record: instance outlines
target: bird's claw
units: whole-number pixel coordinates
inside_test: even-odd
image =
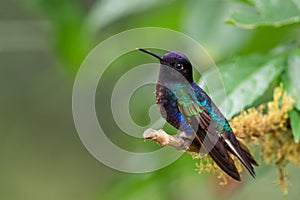
[[[147,129],[144,133],[143,135],[144,139],[147,139],[156,141],[160,146],[164,146],[168,145],[170,140],[169,137],[170,135],[167,134],[162,130]]]

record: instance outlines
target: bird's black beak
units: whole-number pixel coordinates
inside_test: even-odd
[[[156,54],[148,50],[141,48],[136,48],[139,50],[152,56],[160,60],[161,62],[163,59],[163,57]]]

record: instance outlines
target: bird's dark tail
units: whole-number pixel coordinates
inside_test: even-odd
[[[241,149],[245,155],[248,160],[249,160],[252,165],[259,166],[259,165],[255,160],[251,154],[248,148],[240,141],[238,141]]]
[[[224,139],[226,145],[226,149],[236,156],[246,168],[253,177],[255,177],[255,173],[252,165],[258,166],[258,164],[253,157],[246,146],[240,142],[239,142],[235,136],[232,132],[225,131],[222,135],[222,136]]]
[[[222,140],[219,138],[215,138],[216,140],[209,138],[206,133],[202,130],[198,128],[197,135],[198,136],[196,136],[205,149],[220,168],[227,174],[231,177],[238,181],[242,180],[241,179],[237,169],[233,161],[226,150]]]

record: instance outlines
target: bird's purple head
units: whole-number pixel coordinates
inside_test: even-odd
[[[188,58],[183,54],[179,52],[178,52],[173,51],[169,52],[163,55],[163,60],[168,61],[168,60],[170,61],[174,61],[174,60],[182,62],[190,62]]]
[[[162,56],[156,54],[148,50],[139,48],[139,50],[151,55],[157,58],[163,66],[167,66],[175,70],[185,77],[185,79],[189,81],[189,82],[193,82],[192,71],[192,67],[191,63],[187,57],[183,54],[179,52],[176,52],[172,51],[167,53]],[[174,76],[174,73],[171,73],[171,75],[173,74]]]

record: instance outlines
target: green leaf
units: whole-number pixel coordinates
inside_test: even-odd
[[[233,24],[238,27],[245,29],[254,29],[258,27],[265,26],[281,27],[282,26],[298,23],[300,22],[300,0],[249,0],[247,4],[251,4],[254,6],[249,6],[249,9],[245,9],[241,11],[234,12],[227,21],[227,23]]]
[[[91,32],[95,32],[102,28],[103,27],[112,23],[122,18],[133,14],[140,13],[151,8],[155,6],[159,6],[160,7],[167,4],[171,3],[175,0],[158,1],[160,0],[125,0],[127,1],[121,0],[100,0],[102,1],[97,1],[90,12],[86,23]]]
[[[295,109],[290,111],[289,110],[289,114],[292,130],[292,134],[293,132],[294,139],[296,143],[299,143],[300,139],[300,112]]]
[[[291,95],[296,97],[296,101],[295,106],[299,111],[300,109],[300,77],[299,79],[300,73],[300,50],[299,48],[297,52],[290,55],[288,59],[288,65],[286,71],[286,73],[283,79],[283,82],[285,90],[289,92],[290,94]]]
[[[234,115],[238,113],[246,107],[252,105],[259,97],[263,95],[268,88],[270,84],[284,69],[284,57],[276,57],[254,54],[255,55],[245,56],[234,59],[230,62],[219,66],[218,70],[211,70],[203,74],[199,84],[204,87],[205,91],[209,91],[205,85],[209,86],[211,96],[214,101],[220,108],[226,116],[230,118]],[[218,76],[221,76],[223,83],[220,83]]]
[[[186,1],[184,10],[183,15],[185,20],[182,20],[182,26],[184,31],[190,36],[198,41],[210,54],[214,60],[223,60],[226,56],[231,55],[243,48],[248,43],[246,43],[251,37],[253,33],[243,30],[237,28],[233,26],[229,26],[223,22],[227,19],[231,12],[236,9],[240,9],[241,5],[234,2],[221,1],[203,0],[200,1],[196,0],[192,0],[190,1]]]

